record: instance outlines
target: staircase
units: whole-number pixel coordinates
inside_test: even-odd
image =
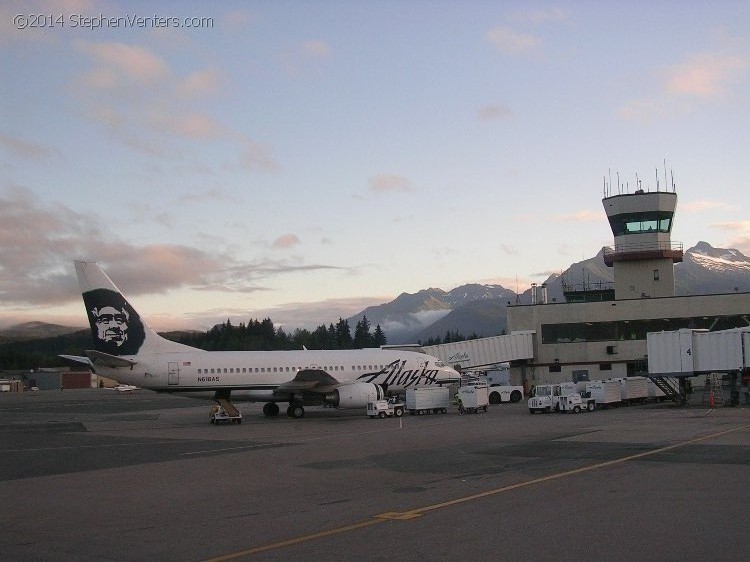
[[[219,405],[219,406],[223,407],[226,412],[230,418],[241,418],[241,415],[239,411],[228,399],[222,398],[217,398],[216,401]]]
[[[649,377],[650,380],[664,393],[666,398],[675,402],[680,402],[682,398],[680,393],[679,384],[677,380],[671,377]]]
[[[723,379],[723,375],[719,373],[712,373],[706,377],[702,399],[702,405],[711,405],[711,395],[713,392],[713,406],[724,406]]]

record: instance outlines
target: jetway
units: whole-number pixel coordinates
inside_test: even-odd
[[[508,335],[504,335],[422,347],[425,353],[435,356],[451,366],[459,366],[462,370],[485,367],[498,364],[533,358],[533,343],[535,330],[513,332]]]
[[[750,327],[709,332],[705,330],[689,329],[647,333],[648,370],[651,376],[660,376],[687,377],[703,374],[718,372],[728,373],[742,371],[750,367]]]
[[[730,403],[734,405],[739,403],[740,391],[745,391],[746,403],[750,402],[750,327],[709,332],[705,330],[691,329],[682,329],[673,331],[651,332],[647,333],[647,345],[649,378],[670,397],[684,404],[687,399],[687,379],[700,375],[707,375],[707,381],[715,381],[711,383],[712,389],[723,375],[728,375],[730,388]],[[678,380],[678,388],[665,389],[669,380]]]

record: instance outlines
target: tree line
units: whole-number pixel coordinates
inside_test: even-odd
[[[174,339],[181,343],[209,351],[227,350],[246,351],[260,351],[306,349],[320,350],[374,348],[387,344],[387,337],[379,324],[372,330],[368,318],[365,316],[356,324],[353,335],[348,321],[340,318],[337,324],[321,325],[312,331],[298,328],[291,333],[286,331],[281,327],[275,327],[269,317],[259,321],[252,319],[246,323],[232,324],[230,320],[216,325],[206,332],[179,333]]]

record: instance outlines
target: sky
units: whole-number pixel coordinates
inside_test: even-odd
[[[409,293],[432,287],[448,290],[467,283],[499,284],[519,292],[614,243],[601,203],[605,178],[622,192],[633,192],[637,176],[647,191],[675,182],[679,200],[671,239],[689,248],[701,240],[750,255],[750,148],[750,1],[586,1],[574,2],[411,0],[358,1],[134,2],[68,0],[0,3],[0,328],[31,320],[85,326],[86,319],[72,261],[97,260],[154,329],[208,329],[217,322],[269,318],[278,326],[316,328]]]

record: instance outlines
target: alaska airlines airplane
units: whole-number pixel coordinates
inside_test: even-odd
[[[304,417],[305,405],[330,405],[337,408],[365,408],[368,402],[412,387],[459,381],[459,373],[435,357],[418,352],[393,349],[267,351],[206,351],[164,339],[147,325],[96,262],[76,261],[75,266],[96,349],[85,351],[86,357],[62,356],[90,365],[97,374],[113,379],[124,385],[131,385],[155,391],[213,400],[222,405],[230,405],[229,400],[264,402],[263,412],[267,417],[279,414],[278,402],[288,403],[287,415],[296,418]]]

